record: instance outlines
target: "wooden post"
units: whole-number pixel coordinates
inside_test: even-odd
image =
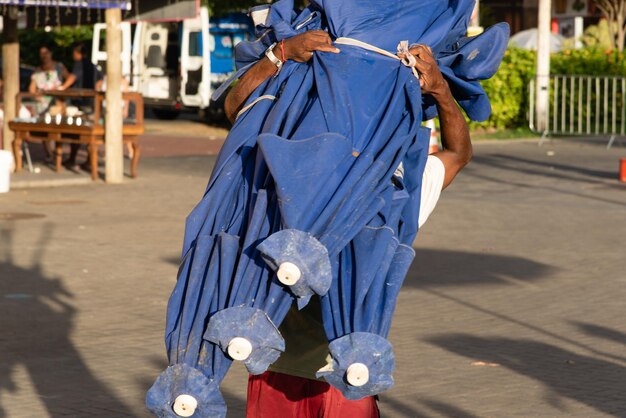
[[[122,183],[124,174],[123,143],[122,137],[123,121],[123,114],[121,60],[122,41],[121,22],[121,10],[116,8],[106,9],[106,48],[107,52],[106,75],[106,91],[105,95],[106,101],[105,126],[105,179],[107,183]]]
[[[549,91],[550,60],[551,20],[552,4],[551,0],[539,0],[538,19],[538,31],[537,36],[538,40],[537,51],[536,84],[536,129],[540,132],[547,133],[549,126],[549,102],[550,104]]]
[[[2,135],[4,149],[11,151],[14,135],[8,126],[8,122],[14,119],[17,115],[16,102],[16,96],[19,92],[19,46],[17,34],[17,19],[15,7],[9,7],[12,11],[3,16],[3,32],[4,42],[2,46],[3,94],[4,125]]]

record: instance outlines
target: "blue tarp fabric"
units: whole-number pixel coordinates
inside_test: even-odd
[[[387,337],[400,288],[414,255],[411,245],[417,233],[422,177],[428,151],[429,131],[420,125],[436,113],[435,102],[427,95],[422,96],[419,82],[412,70],[393,58],[362,47],[341,43],[339,54],[316,52],[310,63],[287,62],[279,73],[263,82],[250,96],[237,119],[219,155],[204,196],[187,219],[179,277],[167,309],[166,343],[170,364],[147,394],[147,405],[157,416],[172,417],[172,406],[182,393],[198,400],[193,417],[224,417],[224,403],[218,388],[232,361],[226,351],[234,339],[249,341],[252,352],[245,361],[252,373],[260,373],[282,352],[284,342],[276,330],[295,301],[302,308],[311,297],[320,297],[323,318],[333,363],[322,375],[352,400],[381,392],[392,385],[393,353]],[[332,39],[351,38],[394,53],[400,41],[430,45],[454,96],[472,120],[485,120],[492,110],[479,81],[494,74],[506,49],[507,25],[496,25],[478,37],[466,38],[467,25],[473,6],[473,0],[434,1],[428,0],[314,1],[303,11],[294,10],[293,0],[282,0],[255,10],[268,9],[265,20],[256,22],[257,41],[240,43],[235,49],[239,77],[249,69],[272,43],[312,29],[327,30]],[[346,384],[345,374],[355,362],[369,373],[368,383],[361,385]],[[288,286],[280,274],[287,263],[299,281]],[[401,164],[405,174],[396,174]]]
[[[203,338],[208,341],[218,345],[223,351],[227,350],[230,342],[235,338],[243,338],[251,344],[252,352],[248,358],[244,360],[244,364],[247,368],[249,373],[256,375],[265,372],[269,366],[276,361],[285,348],[284,342],[278,330],[267,316],[264,311],[255,308],[245,307],[232,307],[220,311],[214,314],[210,320]]]
[[[317,373],[317,377],[322,377],[335,387],[340,389],[345,397],[350,400],[357,400],[374,393],[380,393],[390,388],[393,384],[394,357],[391,345],[385,338],[373,333],[355,332],[330,342],[329,348],[331,359],[330,367]],[[369,379],[363,385],[355,386],[350,384],[346,378],[349,367],[354,364],[363,364],[367,366],[369,371]]]

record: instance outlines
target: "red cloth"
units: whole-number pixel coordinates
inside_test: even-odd
[[[267,372],[258,376],[249,376],[246,418],[253,418],[380,418],[375,398],[369,397],[356,401],[351,401],[344,398],[340,391],[324,382],[273,372]]]

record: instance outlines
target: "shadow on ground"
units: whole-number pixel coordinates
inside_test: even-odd
[[[481,181],[520,188],[546,192],[558,195],[563,195],[622,206],[626,206],[626,201],[622,199],[613,199],[602,197],[592,193],[583,193],[580,188],[569,188],[564,186],[564,182],[571,182],[585,186],[600,187],[605,189],[624,190],[624,186],[617,182],[617,176],[616,172],[597,170],[554,162],[496,154],[494,155],[478,155],[473,157],[473,165],[463,172],[468,176]],[[487,171],[476,169],[477,164],[496,170]],[[548,183],[544,183],[528,180],[535,179],[540,181],[546,179],[554,180]]]
[[[553,178],[559,180],[565,180],[583,182],[596,182],[600,180],[609,180],[617,178],[615,172],[601,170],[597,170],[581,166],[565,164],[561,162],[526,158],[516,156],[501,154],[492,154],[488,156],[475,156],[476,162],[496,168],[513,171],[529,175]]]
[[[579,330],[590,336],[612,342],[619,345],[624,345],[626,349],[626,334],[616,330],[611,329],[606,327],[588,323],[578,322],[573,321],[572,325],[576,326]],[[626,363],[626,356],[622,358]]]
[[[434,399],[416,399],[410,404],[394,398],[383,396],[381,402],[382,416],[386,416],[384,411],[388,412],[390,417],[430,418],[434,416],[438,417],[455,418],[479,418],[469,412],[444,402]],[[436,415],[429,415],[430,412]]]
[[[477,337],[467,334],[452,334],[427,338],[427,341],[448,351],[471,359],[498,364],[526,377],[536,380],[545,386],[547,400],[554,408],[562,409],[561,398],[568,398],[587,405],[599,412],[617,417],[626,417],[626,402],[624,402],[624,389],[626,385],[626,367],[617,363],[575,353],[553,345],[531,340],[494,337],[490,338]],[[593,385],[589,384],[591,378]],[[623,334],[620,338],[626,338]]]
[[[546,278],[557,270],[553,267],[521,257],[471,252],[424,249],[416,249],[416,257],[406,278],[405,286],[424,288],[443,286],[496,284],[522,284]]]
[[[66,288],[61,278],[46,275],[42,269],[44,250],[52,237],[52,229],[49,225],[45,226],[29,267],[25,268],[14,264],[12,243],[14,231],[12,223],[0,230],[0,242],[5,251],[0,256],[0,317],[2,321],[2,332],[0,339],[0,418],[10,418],[5,408],[7,395],[20,390],[13,376],[17,368],[25,369],[40,400],[51,418],[64,417],[86,412],[98,416],[115,414],[127,417],[134,417],[129,408],[113,394],[111,390],[93,374],[72,342],[71,336],[77,311],[73,305],[73,295]]]

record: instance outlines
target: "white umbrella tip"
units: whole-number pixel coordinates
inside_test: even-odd
[[[229,342],[227,350],[228,354],[232,359],[240,361],[244,361],[248,359],[251,354],[253,349],[252,345],[249,340],[239,337],[235,337]]]
[[[359,387],[365,385],[369,380],[369,369],[365,364],[361,363],[352,363],[348,368],[346,372],[346,379],[349,384],[355,387]]]
[[[197,408],[198,404],[197,400],[193,396],[185,394],[177,396],[173,406],[173,410],[178,416],[183,417],[191,417],[195,412]]]
[[[292,286],[296,284],[300,280],[301,276],[301,271],[298,266],[292,263],[288,262],[281,263],[277,272],[277,276],[279,281],[283,284],[287,286]]]

